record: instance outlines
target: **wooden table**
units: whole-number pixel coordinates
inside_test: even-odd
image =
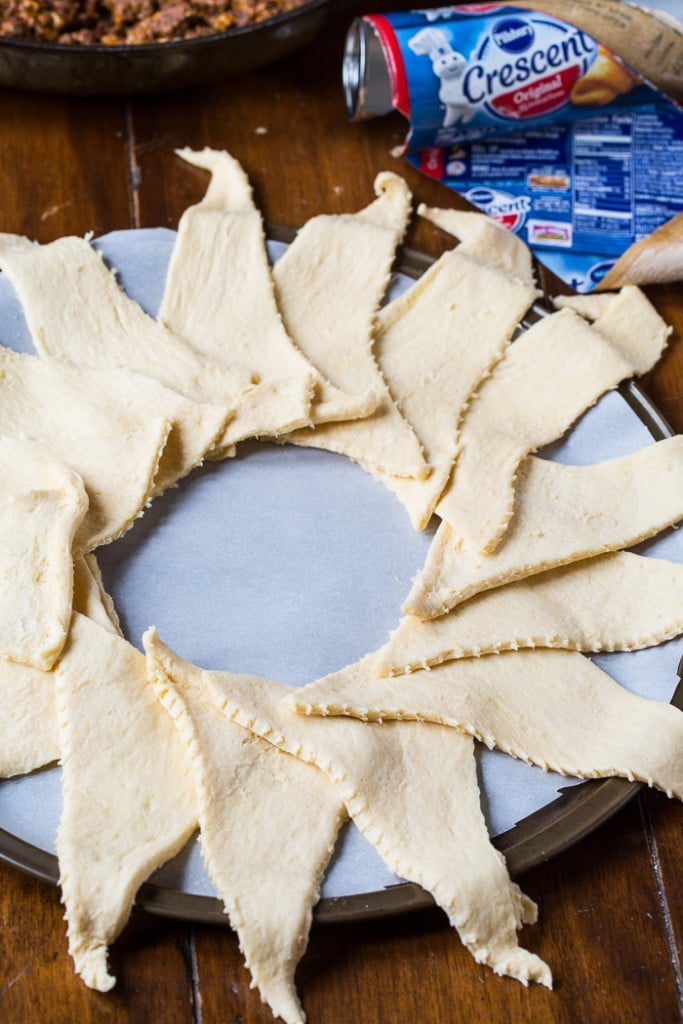
[[[346,122],[340,84],[341,47],[348,16],[338,17],[315,43],[289,59],[240,80],[176,96],[124,100],[65,98],[0,91],[2,229],[46,242],[61,235],[150,226],[176,226],[183,209],[202,195],[206,178],[173,157],[175,146],[228,148],[251,175],[258,203],[271,223],[298,226],[315,213],[354,211],[368,201],[376,172],[386,168],[405,175],[417,199],[433,205],[458,204],[455,198],[391,153],[405,136],[405,122],[397,115],[356,126]],[[523,942],[553,966],[556,991],[524,987],[475,964],[437,909],[385,921],[316,927],[296,978],[311,1024],[510,1021],[538,1024],[665,1024],[680,1020],[683,1003],[683,878],[679,863],[683,832],[683,807],[659,794],[643,791],[607,823],[570,850],[519,879],[540,906],[540,923],[525,930]],[[273,1020],[250,985],[234,935],[228,928],[189,925],[136,913],[110,954],[119,985],[108,996],[91,992],[72,974],[58,890],[0,864],[0,1016],[12,1024],[88,1021],[230,1024]],[[677,285],[649,289],[650,296],[675,330],[665,357],[643,384],[675,431],[683,431],[683,290]],[[432,229],[414,224],[407,243],[437,255],[442,244]],[[401,4],[366,4],[364,10],[395,8]]]

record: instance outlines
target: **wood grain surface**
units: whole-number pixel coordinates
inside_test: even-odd
[[[375,174],[386,168],[405,175],[417,200],[434,205],[463,205],[455,196],[409,167],[395,151],[405,136],[405,121],[397,114],[360,125],[347,122],[339,77],[343,37],[352,11],[407,8],[408,3],[346,5],[314,43],[290,58],[248,76],[184,94],[118,100],[48,97],[0,89],[2,231],[25,234],[44,242],[59,236],[142,226],[176,226],[183,209],[202,195],[207,178],[173,156],[177,146],[228,148],[251,176],[258,203],[270,223],[297,226],[316,213],[352,211],[368,202]],[[683,807],[659,794],[642,791],[619,813],[571,849],[525,875],[519,882],[540,907],[539,923],[524,930],[524,942],[552,965],[556,990],[528,989],[475,964],[437,909],[379,921],[315,927],[296,979],[311,1024],[387,1024],[465,1022],[544,1024],[672,1024],[683,1016],[683,887],[679,856],[683,839]],[[135,913],[110,955],[118,986],[107,996],[91,992],[72,974],[58,890],[0,863],[0,1018],[10,1024],[70,1024],[77,1022],[188,1024],[264,1024],[274,1019],[251,986],[233,932],[227,927],[198,926]],[[675,431],[683,432],[683,290],[680,284],[649,289],[649,295],[675,330],[664,358],[642,383]],[[413,223],[406,244],[435,256],[450,243],[430,225]],[[561,287],[546,276],[549,289]]]

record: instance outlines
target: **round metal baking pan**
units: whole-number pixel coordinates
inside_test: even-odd
[[[516,876],[560,853],[587,835],[622,808],[643,786],[619,778],[583,782],[559,790],[559,796],[493,839],[494,845],[504,853],[511,875]],[[315,910],[315,921],[329,924],[389,916],[434,906],[432,897],[414,883],[400,883],[380,890],[345,896],[322,898]],[[175,890],[146,882],[140,889],[136,903],[138,907],[156,915],[201,923],[230,924],[218,898]],[[0,859],[48,883],[57,884],[60,877],[56,855],[33,845],[0,828]],[[674,433],[657,409],[637,385],[629,382],[619,388],[621,396],[656,441]],[[419,277],[434,260],[410,250],[403,250],[397,263],[397,271],[414,278]],[[268,226],[268,237],[276,241],[291,242],[296,233],[293,229]],[[549,311],[537,303],[522,323],[522,331]],[[672,703],[683,710],[683,681],[673,695]]]
[[[217,34],[160,43],[115,46],[95,45],[66,45],[0,36],[0,85],[31,91],[92,96],[160,93],[203,85],[252,71],[287,55],[311,41],[321,29],[332,10],[339,11],[346,1],[334,3],[330,0],[309,0],[303,6],[259,23]]]

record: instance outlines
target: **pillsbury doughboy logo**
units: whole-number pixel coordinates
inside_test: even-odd
[[[467,58],[451,46],[448,35],[440,28],[428,27],[419,31],[408,41],[408,45],[414,54],[418,56],[427,55],[431,61],[433,73],[440,81],[438,96],[445,109],[443,127],[450,127],[456,124],[468,124],[476,114],[476,108],[467,101],[463,91],[463,77],[467,67]]]
[[[526,196],[514,196],[504,191],[488,187],[482,186],[469,189],[465,194],[465,198],[474,205],[509,230],[515,232],[521,228],[530,209],[530,199]]]

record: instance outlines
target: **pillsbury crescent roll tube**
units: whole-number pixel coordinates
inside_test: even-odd
[[[622,21],[616,28],[600,15],[595,24],[614,43],[622,38],[631,59],[642,50],[643,58],[635,68],[590,31],[592,0],[572,0],[563,21],[553,0],[521,1],[519,6],[486,2],[356,18],[348,33],[343,69],[344,93],[349,116],[356,121],[398,109],[411,123],[404,150],[408,160],[427,175],[442,182],[521,237],[543,263],[580,293],[595,290],[622,254],[683,211],[683,111],[678,103],[655,87],[646,75],[652,72],[659,84],[672,81],[671,60],[679,50],[683,62],[683,33],[624,3],[615,4]],[[673,280],[683,275],[674,251],[662,278]],[[640,48],[632,43],[637,32],[643,36]],[[660,54],[662,37],[666,36],[666,54]],[[657,35],[644,35],[654,24]]]

